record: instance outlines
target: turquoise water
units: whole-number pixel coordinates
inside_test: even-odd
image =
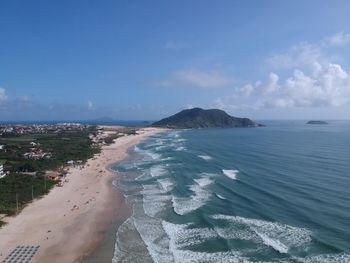
[[[172,131],[151,137],[136,147],[132,152],[132,157],[114,167],[118,171],[123,174],[122,179],[115,182],[116,186],[122,189],[132,210],[132,216],[119,227],[113,262],[350,262],[350,123],[337,121],[326,125],[306,125],[302,122],[275,121],[265,123],[268,127],[251,129],[212,129]]]

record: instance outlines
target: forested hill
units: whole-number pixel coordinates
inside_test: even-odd
[[[199,108],[195,108],[191,109],[187,109],[152,124],[152,126],[157,127],[172,128],[176,129],[191,128],[211,128],[218,127],[227,128],[229,127],[234,128],[257,127],[264,126],[246,118],[241,118],[235,117],[228,115],[225,111],[217,109],[210,109],[206,110]]]

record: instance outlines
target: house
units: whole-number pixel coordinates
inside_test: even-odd
[[[74,165],[74,161],[72,160],[68,161],[67,160],[67,165]]]
[[[44,158],[49,159],[53,156],[52,155],[50,152],[43,152],[42,150],[35,148],[30,148],[31,151],[29,152],[24,153],[23,156],[28,159],[34,159],[36,160]]]
[[[55,172],[51,172],[48,176],[48,179],[51,180],[55,181],[59,179],[59,173]]]

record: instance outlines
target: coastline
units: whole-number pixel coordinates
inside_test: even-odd
[[[14,217],[8,218],[8,224],[0,228],[0,262],[18,245],[35,246],[41,246],[31,262],[78,262],[92,254],[103,240],[107,229],[116,217],[122,206],[123,200],[122,194],[112,187],[111,181],[118,175],[110,169],[112,165],[128,157],[128,149],[147,137],[164,130],[156,128],[145,128],[139,130],[136,135],[130,135],[118,138],[112,144],[102,147],[101,152],[87,161],[84,167],[76,167],[70,168],[68,177],[69,181],[61,187],[55,187],[44,197],[33,202],[23,209],[20,214]]]

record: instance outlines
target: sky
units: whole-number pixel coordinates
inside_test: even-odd
[[[223,109],[231,115],[259,120],[280,119],[349,119],[350,113],[350,2],[345,0],[325,1],[301,0],[287,1],[251,0],[247,1],[227,0],[179,0],[175,1],[159,0],[143,1],[51,0],[12,0],[0,2],[0,120],[85,120],[106,117],[123,120],[157,120],[183,109],[194,107]]]

